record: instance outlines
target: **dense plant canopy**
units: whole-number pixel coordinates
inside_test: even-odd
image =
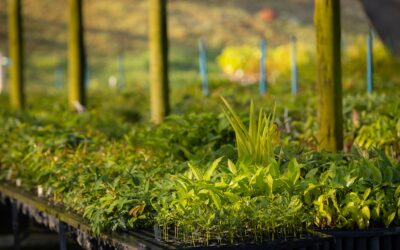
[[[294,109],[287,116],[279,107],[266,113],[261,110],[257,114],[255,105],[251,104],[249,116],[238,114],[227,101],[216,104],[223,112],[181,115],[172,115],[159,127],[142,122],[133,126],[116,119],[112,113],[99,113],[95,110],[78,115],[69,113],[67,108],[55,105],[55,110],[14,114],[2,111],[0,135],[1,165],[0,180],[16,184],[38,195],[38,189],[44,190],[39,194],[46,199],[84,217],[90,224],[95,233],[113,230],[130,230],[158,225],[162,238],[186,244],[228,243],[246,241],[256,242],[298,235],[310,228],[354,228],[387,227],[399,224],[398,207],[400,174],[397,144],[399,116],[395,108],[388,109],[375,104],[389,100],[389,96],[378,95],[365,97],[345,99],[346,133],[347,141],[356,143],[345,153],[334,154],[314,151],[313,137],[315,122],[311,117]],[[376,129],[382,125],[387,137]],[[54,118],[52,112],[58,112],[58,118]],[[383,127],[382,120],[389,124]]]

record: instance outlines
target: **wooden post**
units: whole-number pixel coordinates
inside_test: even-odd
[[[318,104],[318,132],[317,136],[319,143],[319,148],[323,150],[334,151],[343,150],[343,128],[342,105],[341,58],[341,34],[340,11],[340,0],[315,0],[315,21],[317,40],[317,55],[318,77],[317,82]]]
[[[150,94],[151,116],[152,122],[157,124],[163,121],[165,116],[169,114],[169,91],[168,68],[168,43],[167,20],[167,0],[150,0],[149,30],[150,62]]]
[[[85,61],[84,36],[83,20],[82,7],[82,0],[68,0],[69,6],[69,39],[68,46],[69,50],[68,63],[68,78],[69,104],[71,108],[80,111],[82,111],[86,105],[85,74],[85,69],[86,65]]]
[[[23,109],[25,104],[23,80],[23,41],[22,18],[22,7],[21,0],[8,0],[9,32],[9,54],[11,63],[10,66],[10,97],[11,107],[15,109],[19,110]]]

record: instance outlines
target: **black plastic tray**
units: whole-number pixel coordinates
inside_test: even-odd
[[[334,243],[331,250],[400,250],[400,227],[392,227],[394,228],[383,229],[379,228],[375,229],[357,230],[325,230],[319,231],[325,234],[330,235],[334,237]]]

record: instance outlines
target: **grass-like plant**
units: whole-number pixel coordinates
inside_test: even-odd
[[[245,163],[259,165],[268,165],[275,157],[274,152],[279,143],[279,132],[277,127],[274,123],[275,117],[275,111],[268,115],[261,109],[260,110],[257,119],[253,102],[251,102],[248,129],[238,115],[226,100],[222,96],[221,98],[225,105],[224,112],[231,125],[235,132],[238,155],[238,161]]]

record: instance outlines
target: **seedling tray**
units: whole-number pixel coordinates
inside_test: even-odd
[[[267,242],[260,244],[251,244],[229,245],[203,247],[181,246],[163,242],[155,239],[154,232],[148,231],[107,233],[96,237],[92,235],[88,222],[80,216],[67,211],[62,207],[51,204],[44,199],[40,198],[33,194],[7,183],[2,183],[0,186],[0,197],[9,200],[14,208],[22,212],[50,229],[59,233],[60,237],[60,249],[66,249],[65,240],[67,236],[72,238],[78,242],[83,248],[88,249],[154,249],[232,249],[257,249],[282,250],[286,249],[301,250],[309,250],[313,249],[328,250],[332,249],[332,237],[316,232],[311,233],[305,237],[299,239],[295,238],[286,240]]]
[[[155,249],[173,249],[169,245],[156,241],[150,233],[144,232],[122,232],[107,234],[103,234],[97,237],[92,235],[88,222],[80,216],[67,211],[61,207],[50,204],[45,200],[38,197],[31,193],[9,184],[2,183],[0,186],[0,195],[4,198],[9,199],[11,203],[24,213],[50,229],[58,232],[67,234],[79,243],[84,249],[97,249],[101,247],[103,249]],[[64,243],[60,242],[60,246]]]
[[[395,227],[386,229],[384,228],[361,230],[324,230],[320,232],[334,237],[334,241],[333,250],[360,250],[364,249],[375,250],[396,250],[400,249],[400,227]]]

